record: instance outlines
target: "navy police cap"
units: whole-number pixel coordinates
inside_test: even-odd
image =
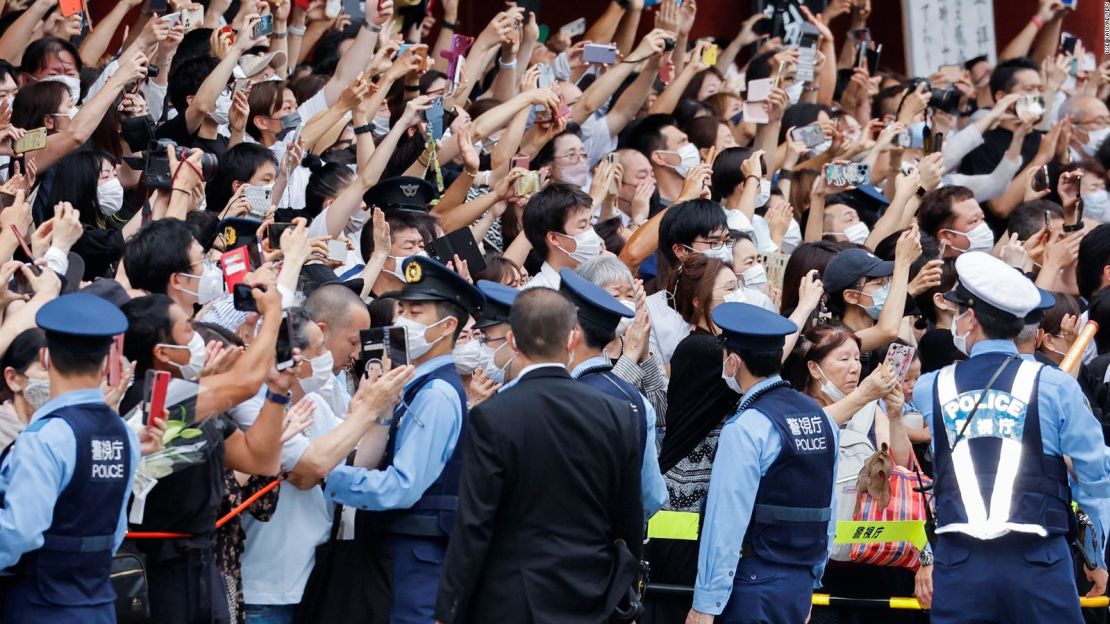
[[[45,304],[36,314],[36,324],[46,332],[48,341],[56,345],[61,343],[76,351],[92,348],[100,347],[109,342],[113,336],[125,333],[128,327],[128,320],[120,309],[105,299],[95,295],[84,293],[74,293],[61,296]]]
[[[604,332],[614,332],[621,319],[634,317],[634,313],[622,304],[605,289],[587,280],[571,270],[563,268],[560,272],[560,290],[567,295],[576,306],[579,321],[593,326]]]
[[[369,207],[377,206],[385,212],[396,211],[404,211],[425,214],[429,212],[431,202],[436,198],[436,187],[421,178],[409,176],[399,176],[383,180],[368,190],[363,197],[365,202]]]
[[[1024,321],[1026,325],[1040,324],[1043,320],[1046,311],[1050,309],[1055,305],[1056,301],[1055,297],[1048,291],[1037,287],[1040,297],[1040,301],[1036,307],[1025,316]]]
[[[405,282],[400,290],[383,294],[381,298],[392,298],[405,301],[442,301],[455,304],[472,316],[476,316],[485,302],[485,298],[481,291],[446,266],[433,259],[421,256],[413,256],[403,262],[402,272]]]
[[[500,283],[487,280],[479,280],[476,285],[478,289],[485,298],[485,302],[476,320],[475,327],[482,329],[495,325],[510,322],[510,309],[520,291],[516,289]]]
[[[788,319],[776,313],[751,304],[730,302],[721,304],[711,312],[712,321],[721,331],[719,339],[724,345],[734,349],[759,350],[768,350],[781,349],[785,343],[785,337],[798,331],[797,326]]]

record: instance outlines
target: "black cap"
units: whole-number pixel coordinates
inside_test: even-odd
[[[881,192],[878,188],[870,184],[865,184],[833,196],[839,201],[854,208],[865,222],[874,223],[877,218],[891,202]],[[831,196],[827,204],[835,203]]]
[[[476,319],[475,328],[482,329],[495,325],[510,322],[510,309],[520,291],[516,289],[499,283],[486,280],[479,280],[476,285],[478,289],[485,297],[485,302],[481,309],[480,315]]]
[[[404,260],[402,273],[406,281],[401,290],[383,294],[381,297],[412,301],[443,301],[455,304],[472,316],[477,316],[486,299],[481,291],[444,265],[430,258],[419,256],[415,256]]]
[[[436,187],[421,178],[409,176],[400,176],[382,180],[365,193],[364,200],[368,207],[377,206],[385,212],[396,211],[405,211],[426,214],[430,208],[430,203],[436,198]]]
[[[224,236],[225,251],[229,251],[257,241],[257,231],[263,222],[257,219],[242,217],[228,217],[219,222],[216,233]]]
[[[119,282],[113,279],[107,278],[99,278],[94,281],[83,288],[79,292],[100,297],[108,301],[117,307],[121,307],[131,299],[127,292]]]
[[[621,319],[634,317],[634,313],[622,304],[606,290],[580,276],[572,270],[563,268],[560,272],[560,291],[566,294],[577,307],[577,316],[580,323],[590,325],[604,332],[614,332]]]
[[[824,290],[829,293],[840,292],[856,284],[861,277],[883,277],[892,275],[894,266],[893,262],[882,260],[870,252],[862,249],[852,248],[842,250],[835,255],[829,263],[824,272],[823,278]]]

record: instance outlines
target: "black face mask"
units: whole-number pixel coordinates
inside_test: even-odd
[[[321,157],[326,162],[344,165],[353,165],[357,163],[357,156],[356,147],[353,145],[345,148],[338,148],[330,149],[324,152]]]

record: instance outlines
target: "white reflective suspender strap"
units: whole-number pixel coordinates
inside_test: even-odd
[[[1003,534],[1006,530],[1005,525],[1009,522],[1012,503],[1014,485],[1021,463],[1023,447],[1022,440],[1008,439],[1003,438],[1001,442],[1001,447],[990,507],[989,522],[992,526],[992,533]],[[1032,361],[1022,360],[1009,390],[1013,399],[1022,401],[1025,406],[1026,417],[1028,417],[1028,405],[1032,395],[1035,380],[1041,365]]]
[[[955,475],[967,518],[967,524],[971,527],[981,527],[987,523],[987,511],[980,492],[979,483],[971,458],[968,438],[964,437],[951,450],[951,458]],[[937,382],[939,405],[942,410],[946,404],[959,400],[959,394],[955,381],[955,364],[942,368],[938,375]],[[956,421],[957,432],[960,424]]]

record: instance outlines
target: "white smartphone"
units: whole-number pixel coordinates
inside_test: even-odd
[[[250,204],[249,215],[260,219],[264,218],[270,209],[272,196],[272,188],[265,186],[248,185],[244,192],[244,196]]]

